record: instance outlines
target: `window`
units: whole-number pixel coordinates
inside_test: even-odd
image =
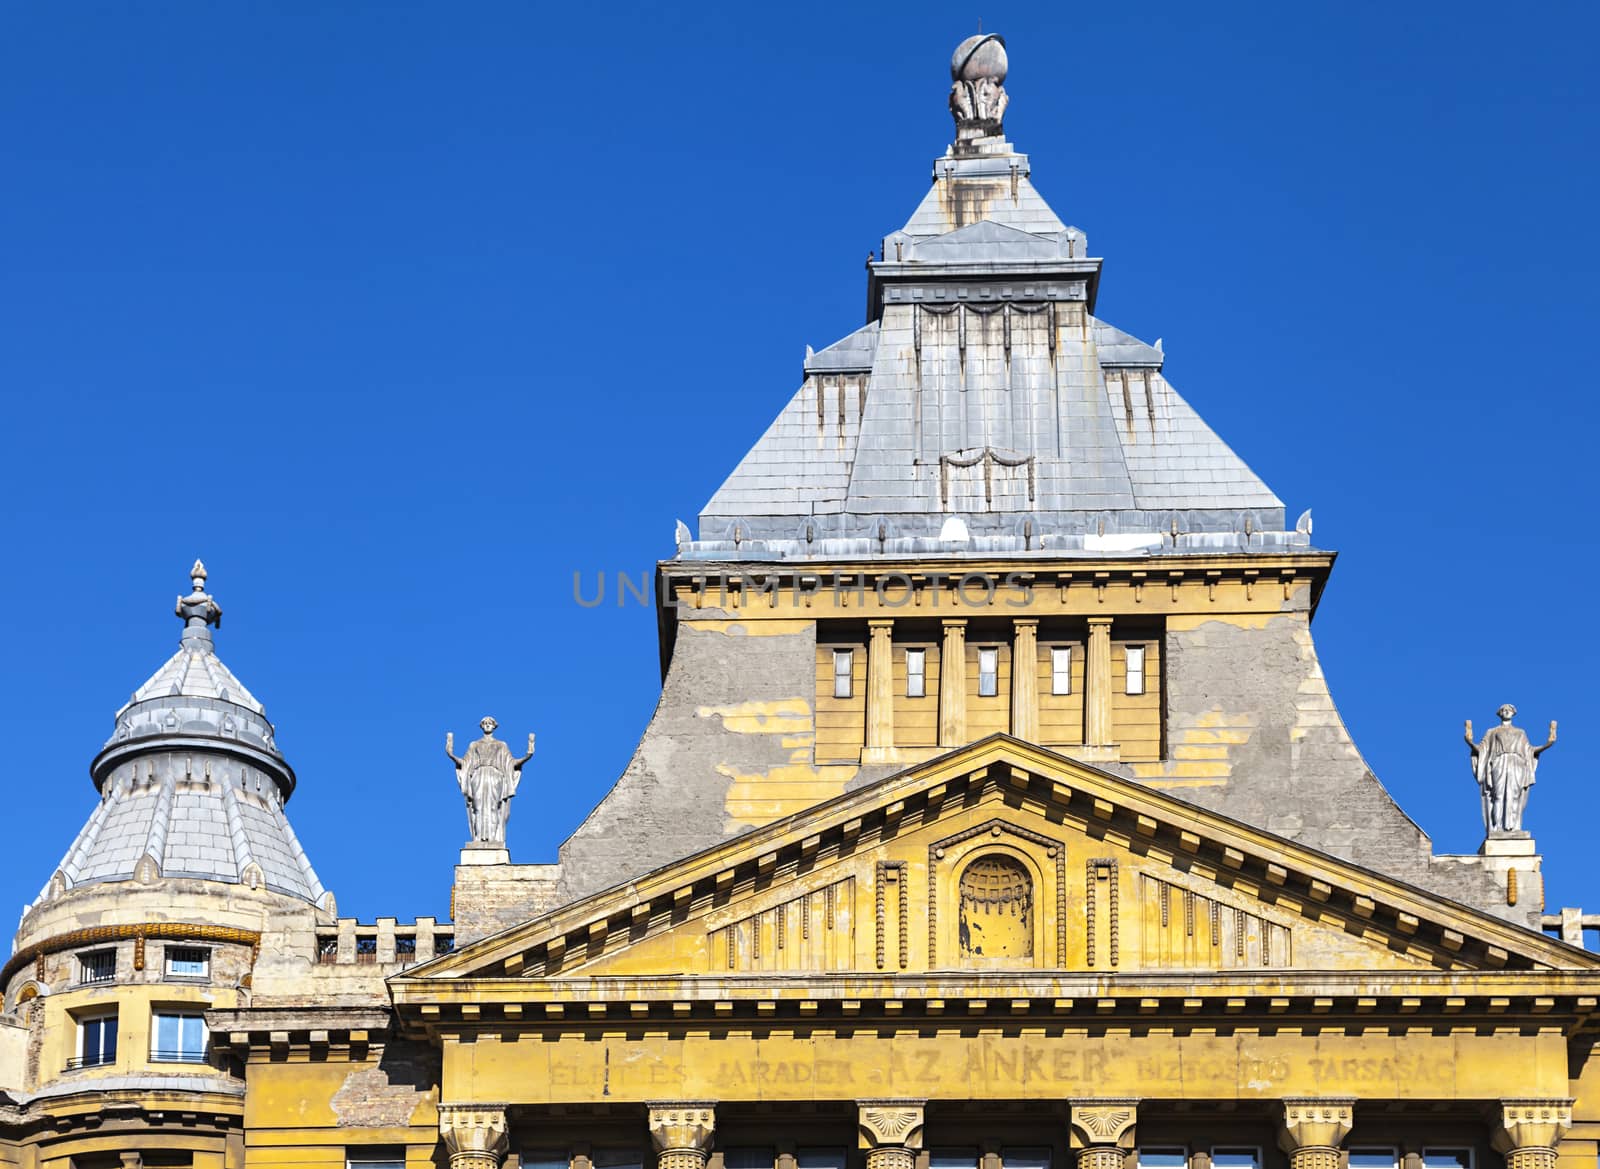
[[[405,1149],[399,1146],[349,1146],[346,1151],[346,1161],[347,1169],[405,1169]]]
[[[520,1160],[521,1169],[569,1169],[572,1160],[566,1151],[553,1149],[535,1149],[523,1151]]]
[[[1211,1158],[1213,1169],[1261,1169],[1261,1152],[1259,1148],[1231,1146],[1232,1147],[1216,1147],[1211,1150]]]
[[[209,978],[209,965],[210,951],[202,947],[178,946],[167,946],[165,952],[165,976],[169,978],[204,979]]]
[[[796,1150],[797,1169],[846,1169],[846,1153],[843,1148],[831,1147],[801,1147]]]
[[[1050,650],[1051,658],[1052,686],[1051,694],[1056,695],[1071,695],[1071,647],[1055,647]]]
[[[79,982],[83,984],[106,983],[114,981],[116,970],[116,952],[109,949],[79,954]]]
[[[1428,1147],[1423,1150],[1422,1159],[1424,1169],[1473,1169],[1473,1152],[1470,1148],[1458,1147]]]
[[[643,1169],[643,1153],[639,1148],[602,1148],[592,1151],[591,1162],[595,1169]]]
[[[1129,645],[1125,648],[1126,670],[1126,683],[1125,692],[1129,695],[1141,695],[1146,692],[1145,669],[1146,647]]]
[[[978,695],[985,697],[991,697],[997,695],[998,661],[998,648],[986,647],[978,650],[979,664]]]
[[[906,697],[911,698],[921,698],[926,696],[925,678],[926,651],[921,649],[906,649],[906,672],[907,676]]]
[[[833,692],[834,698],[851,698],[853,693],[853,650],[834,650],[833,655],[834,683]]]
[[[1046,1147],[1004,1147],[1001,1152],[1002,1169],[1051,1169],[1051,1150]]]
[[[1138,1169],[1186,1169],[1188,1162],[1188,1154],[1186,1149],[1178,1146],[1162,1147],[1146,1147],[1140,1146],[1137,1153],[1137,1161]]]
[[[945,1148],[932,1150],[930,1154],[929,1169],[975,1169],[979,1161],[978,1151],[974,1148]]]
[[[71,1066],[90,1067],[107,1065],[115,1061],[117,1050],[117,1036],[118,1014],[114,1011],[81,1017],[79,1021],[78,1056],[71,1062]]]
[[[205,1062],[206,1032],[203,1016],[197,1011],[157,1010],[153,1016],[151,1060],[158,1062]]]
[[[1351,1148],[1348,1155],[1348,1162],[1350,1169],[1396,1169],[1398,1162],[1398,1154],[1396,1149],[1391,1147],[1368,1147],[1364,1148]]]
[[[775,1164],[775,1150],[771,1148],[736,1148],[725,1149],[723,1157],[725,1169],[772,1169]]]

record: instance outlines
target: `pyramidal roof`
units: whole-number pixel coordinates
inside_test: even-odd
[[[193,592],[178,599],[177,614],[185,623],[180,649],[149,678],[117,713],[114,733],[90,767],[101,798],[40,897],[45,900],[87,883],[132,880],[148,883],[163,877],[195,878],[267,889],[310,901],[323,900],[325,891],[287,819],[284,807],[295,786],[294,774],[277,747],[262,705],[217,656],[210,627],[220,627],[221,607],[204,591],[205,567],[197,560],[191,572]]]
[[[1032,185],[1030,161],[1002,135],[1007,61],[1002,40],[991,36],[961,47],[952,66],[956,142],[933,165],[932,185],[902,229],[888,235],[868,271],[868,325],[818,352],[807,351],[802,386],[701,512],[698,539],[680,542],[681,558],[802,559],[809,557],[1004,553],[1173,555],[1309,546],[1309,519],[1287,532],[1282,502],[1164,378],[1164,352],[1095,317],[1101,260],[1090,256],[1085,233],[1064,223]]]

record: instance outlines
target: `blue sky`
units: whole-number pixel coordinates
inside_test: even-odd
[[[1600,255],[1594,5],[959,5],[538,6],[525,4],[15,4],[0,11],[0,112],[7,134],[0,226],[0,549],[10,836],[0,867],[0,903],[19,909],[45,881],[95,801],[87,770],[121,702],[177,645],[171,606],[198,554],[227,613],[218,648],[267,708],[301,783],[289,815],[344,914],[442,915],[465,822],[442,740],[493,712],[513,745],[534,729],[540,742],[510,822],[514,858],[545,861],[624,767],[660,689],[653,612],[573,602],[573,575],[646,574],[799,384],[801,356],[862,324],[865,254],[914,208],[952,131],[944,105],[950,49],[982,21],[1011,45],[1009,136],[1032,156],[1035,185],[1105,260],[1098,315],[1165,348],[1173,383],[1340,557],[1314,628],[1330,684],[1369,763],[1442,851],[1475,851],[1482,832],[1460,726],[1514,700],[1530,728],[1562,720],[1527,816],[1544,854],[1550,904],[1600,905],[1590,854],[1600,733],[1592,681],[1596,652],[1591,360]]]

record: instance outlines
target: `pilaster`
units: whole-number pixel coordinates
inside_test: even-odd
[[[894,750],[894,696],[893,692],[892,619],[873,619],[868,621],[869,639],[867,660],[868,678],[866,698],[866,720],[864,762],[891,762]]]
[[[498,1169],[508,1149],[509,1133],[505,1104],[448,1105],[442,1103],[438,1109],[440,1134],[449,1156],[449,1169]]]
[[[1124,1169],[1127,1158],[1135,1143],[1138,1101],[1134,1099],[1095,1099],[1072,1101],[1070,1113],[1070,1125],[1083,1147],[1078,1152],[1077,1169]]]
[[[1352,1129],[1354,1098],[1290,1098],[1283,1101],[1284,1114],[1279,1133],[1279,1147],[1288,1154],[1290,1169],[1340,1169],[1341,1161],[1340,1145]]]
[[[966,618],[952,618],[943,620],[943,640],[940,664],[939,743],[941,747],[958,747],[966,744],[966,663],[965,640]]]
[[[1014,620],[1014,632],[1012,653],[1011,708],[1011,732],[1015,737],[1028,742],[1037,742],[1039,737],[1037,619],[1019,618]]]
[[[914,1169],[917,1152],[922,1146],[925,1100],[864,1100],[858,1102],[858,1120],[860,1147],[866,1151],[866,1169]]]
[[[705,1169],[715,1128],[714,1104],[702,1102],[655,1103],[649,1106],[649,1129],[653,1143],[659,1154],[658,1169]]]
[[[1506,1169],[1554,1169],[1557,1161],[1557,1147],[1565,1134],[1572,1126],[1572,1099],[1506,1099],[1499,1102],[1498,1123],[1492,1137],[1492,1147],[1505,1155]]]
[[[1110,618],[1089,618],[1088,623],[1089,632],[1086,657],[1085,712],[1085,745],[1091,747],[1105,747],[1113,744],[1111,680],[1112,676]]]

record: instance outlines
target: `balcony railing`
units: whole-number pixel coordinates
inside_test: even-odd
[[[203,1051],[175,1049],[156,1049],[151,1052],[151,1062],[195,1063],[202,1064],[207,1062],[207,1057]]]
[[[95,1053],[69,1058],[67,1065],[67,1070],[109,1065],[115,1061],[115,1051]]]

